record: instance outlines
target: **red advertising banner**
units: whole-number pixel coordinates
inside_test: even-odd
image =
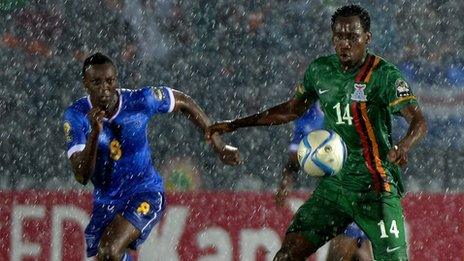
[[[293,213],[306,198],[308,194],[296,193],[291,195],[282,209],[274,206],[273,193],[227,192],[200,192],[196,193],[168,194],[168,206],[164,217],[138,252],[137,260],[241,260],[271,260],[281,243],[282,237]],[[27,191],[19,192],[0,192],[0,260],[68,260],[85,260],[84,230],[89,220],[92,202],[91,193],[81,192]],[[407,225],[410,260],[464,260],[463,208],[464,195],[432,194],[421,193],[407,196],[403,201]],[[324,246],[311,259],[315,261],[324,260],[325,252]]]

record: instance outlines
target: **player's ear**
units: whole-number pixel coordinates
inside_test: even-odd
[[[368,46],[371,42],[372,37],[372,33],[370,31],[366,33],[366,43]]]
[[[332,43],[335,47],[335,36],[334,31],[332,26],[332,32],[331,37]]]
[[[85,89],[88,90],[88,87],[87,87],[89,83],[88,80],[88,78],[84,76],[82,78],[82,83]]]
[[[91,85],[90,81],[88,77],[83,77],[82,79],[82,83],[86,92],[89,94],[90,94],[90,91]]]

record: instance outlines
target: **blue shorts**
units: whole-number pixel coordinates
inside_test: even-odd
[[[364,240],[368,240],[368,239],[364,232],[358,227],[356,223],[352,222],[354,223],[349,224],[345,230],[344,233],[344,235],[351,238],[356,240],[359,248],[361,245]]]
[[[113,204],[94,203],[91,219],[89,224],[85,230],[85,236],[87,247],[87,257],[91,257],[97,255],[99,242],[103,232],[116,215],[120,214],[141,232],[140,236],[129,245],[130,248],[135,250],[139,245],[145,241],[155,224],[159,221],[163,214],[165,207],[165,197],[163,192],[144,192],[140,193],[134,194],[126,198],[115,201]]]

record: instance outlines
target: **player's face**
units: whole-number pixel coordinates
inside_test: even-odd
[[[347,70],[358,65],[363,59],[367,49],[367,47],[371,40],[371,32],[365,32],[361,24],[360,18],[357,16],[351,16],[349,17],[339,17],[335,22],[332,29],[333,34],[333,38],[332,38],[335,49],[341,63]]]
[[[111,64],[97,64],[95,65],[91,65],[86,71],[84,75],[84,85],[86,89],[90,96],[92,103],[97,106],[104,110],[108,109],[111,104],[116,100],[117,102],[117,75],[116,68]]]

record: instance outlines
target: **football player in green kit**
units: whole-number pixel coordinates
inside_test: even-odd
[[[366,10],[356,5],[347,5],[336,10],[332,17],[332,40],[336,54],[318,58],[310,64],[304,76],[303,85],[290,100],[260,113],[246,117],[218,123],[207,128],[207,136],[216,133],[221,134],[245,127],[283,124],[294,120],[304,113],[315,100],[319,100],[325,116],[325,128],[333,130],[342,137],[348,147],[348,158],[341,172],[334,176],[322,178],[309,200],[304,203],[294,216],[285,236],[283,244],[273,260],[304,260],[326,242],[343,231],[348,224],[354,221],[367,235],[372,242],[375,260],[407,260],[407,250],[402,207],[400,200],[404,190],[399,166],[406,166],[408,151],[423,138],[427,128],[424,118],[414,95],[398,69],[389,62],[370,52],[367,48],[371,41],[370,18]],[[408,121],[409,127],[403,138],[394,144],[391,138],[391,119],[392,115],[401,115]]]

